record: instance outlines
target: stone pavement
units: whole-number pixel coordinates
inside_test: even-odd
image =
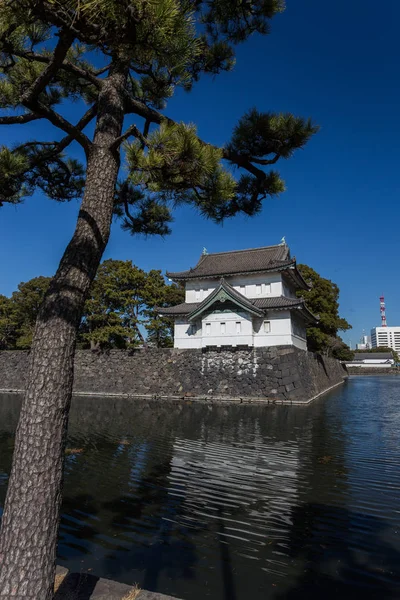
[[[53,600],[122,600],[126,599],[133,600],[178,600],[175,598],[157,593],[141,590],[136,597],[128,595],[133,589],[131,586],[113,581],[100,578],[88,573],[69,573],[67,569],[57,566],[57,576],[64,576],[64,578],[59,586]]]

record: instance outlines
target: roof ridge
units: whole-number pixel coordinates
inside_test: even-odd
[[[285,245],[281,244],[278,244],[274,245],[266,246],[251,248],[236,250],[224,251],[206,254],[204,257],[211,256],[221,255],[226,254],[241,253],[254,251],[267,249],[283,247]]]

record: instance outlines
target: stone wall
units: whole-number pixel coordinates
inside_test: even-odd
[[[123,394],[141,396],[219,398],[234,399],[238,401],[263,400],[269,402],[306,402],[343,381],[347,373],[338,361],[314,355],[292,347],[267,348],[217,352],[213,351],[165,349],[126,351],[114,350],[99,354],[88,351],[78,351],[76,356],[74,389],[76,393],[99,394]],[[0,390],[23,390],[28,363],[29,353],[21,351],[2,351],[0,355]]]

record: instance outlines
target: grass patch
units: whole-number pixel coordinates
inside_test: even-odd
[[[66,455],[70,455],[79,454],[83,452],[85,450],[82,448],[66,448],[65,453]]]
[[[54,593],[56,593],[61,585],[66,576],[66,572],[65,574],[57,574],[55,578],[54,589]]]
[[[124,600],[136,600],[138,597],[141,591],[141,589],[136,583],[131,590],[121,599]]]

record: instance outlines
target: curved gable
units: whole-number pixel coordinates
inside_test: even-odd
[[[255,306],[244,296],[232,288],[223,278],[218,288],[217,288],[190,313],[188,317],[189,321],[195,320],[199,318],[201,314],[210,309],[212,305],[218,302],[225,302],[227,299],[240,308],[256,316],[263,316],[263,311]]]

